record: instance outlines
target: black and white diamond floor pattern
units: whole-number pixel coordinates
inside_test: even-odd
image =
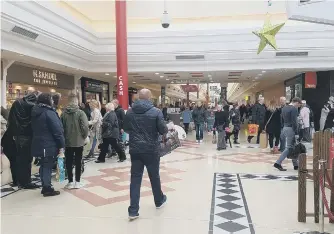
[[[2,198],[14,193],[20,190],[17,186],[13,186],[11,182],[10,184],[6,184],[2,186],[1,185],[1,189],[0,198]],[[32,183],[34,183],[38,185],[41,185],[41,181],[38,173],[35,174],[31,176]],[[84,162],[85,164],[91,161],[95,160],[98,155],[99,154],[95,154],[93,158],[84,159]],[[55,174],[54,172],[52,176],[55,176]]]
[[[296,181],[298,180],[298,176],[296,175],[281,175],[263,174],[239,174],[241,179],[261,180],[267,180],[284,181]]]
[[[251,219],[243,192],[239,174],[220,174],[215,174],[213,190],[212,204],[210,222],[209,234],[254,234],[254,230]]]

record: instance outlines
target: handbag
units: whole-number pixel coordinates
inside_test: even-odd
[[[276,109],[271,115],[266,124],[264,128],[263,132],[266,132],[266,129],[268,124],[272,118],[274,114],[276,111]]]
[[[217,144],[217,137],[215,133],[214,132],[212,140],[212,144]]]

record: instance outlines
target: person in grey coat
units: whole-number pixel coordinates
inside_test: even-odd
[[[202,102],[199,101],[197,104],[197,107],[193,110],[192,115],[196,131],[196,141],[199,143],[203,141],[203,135],[204,125],[207,121],[207,117],[205,108],[203,107]]]
[[[119,134],[120,134],[117,116],[115,112],[115,108],[113,103],[108,103],[106,106],[106,110],[107,112],[103,118],[102,123],[101,129],[102,139],[102,143],[100,146],[101,151],[97,160],[96,163],[104,163],[105,161],[106,154],[108,153],[110,144],[112,147],[117,153],[119,157],[119,162],[122,162],[126,160],[126,156],[125,153],[120,146],[118,140],[119,142]]]
[[[256,143],[259,144],[260,138],[260,134],[264,129],[265,125],[266,109],[265,105],[264,104],[264,97],[260,96],[262,97],[259,97],[258,101],[254,106],[252,110],[252,121],[250,121],[254,124],[256,124],[259,126],[258,130],[257,139]],[[248,139],[249,144],[250,142],[253,137],[254,136],[249,136]]]

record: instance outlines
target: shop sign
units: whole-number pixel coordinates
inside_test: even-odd
[[[198,91],[198,86],[196,85],[181,85],[181,89],[182,88],[184,92],[198,92],[199,90]]]
[[[33,82],[36,83],[46,85],[57,86],[57,77],[56,73],[47,72],[38,70],[33,70],[32,72],[33,78]]]
[[[305,88],[316,88],[317,84],[317,76],[316,72],[306,72],[305,75]]]
[[[102,84],[92,82],[86,81],[86,86],[85,84],[86,88],[97,89],[103,89],[103,88]]]
[[[119,96],[123,96],[124,94],[124,87],[123,78],[124,77],[120,76],[118,78],[118,94]]]

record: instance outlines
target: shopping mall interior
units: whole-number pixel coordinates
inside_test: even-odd
[[[61,94],[59,109],[66,108],[70,93],[77,95],[80,104],[98,100],[103,107],[116,98],[126,112],[138,98],[139,89],[150,89],[153,106],[167,111],[174,124],[183,126],[183,109],[188,106],[195,107],[200,101],[213,116],[219,107],[226,105],[236,106],[253,105],[263,98],[265,106],[281,105],[280,98],[285,96],[287,103],[297,97],[304,101],[313,114],[309,129],[312,139],[304,144],[306,149],[306,169],[293,167],[290,158],[281,163],[288,171],[281,171],[273,167],[280,154],[271,150],[269,146],[248,141],[250,119],[241,115],[239,138],[227,144],[226,150],[217,150],[212,132],[205,127],[203,142],[199,141],[194,130],[190,131],[179,147],[160,159],[161,188],[169,200],[162,209],[155,209],[149,178],[145,169],[141,190],[140,218],[129,222],[131,158],[127,148],[127,161],[118,164],[115,156],[100,164],[93,163],[100,152],[97,146],[92,158],[85,158],[81,189],[65,189],[66,182],[58,182],[53,171],[52,184],[60,192],[60,196],[45,198],[36,190],[22,189],[13,185],[9,159],[1,153],[1,232],[5,234],[75,233],[88,234],[95,232],[119,234],[181,234],[185,233],[204,234],[269,234],[334,233],[334,197],[333,183],[327,178],[324,190],[319,189],[319,158],[324,159],[327,174],[331,172],[334,144],[323,135],[322,123],[324,105],[331,104],[334,113],[334,73],[334,0],[258,0],[254,1],[230,0],[211,1],[169,0],[56,1],[1,1],[1,107],[10,110],[15,101],[34,91]],[[32,165],[32,182],[41,184],[38,165]]]

